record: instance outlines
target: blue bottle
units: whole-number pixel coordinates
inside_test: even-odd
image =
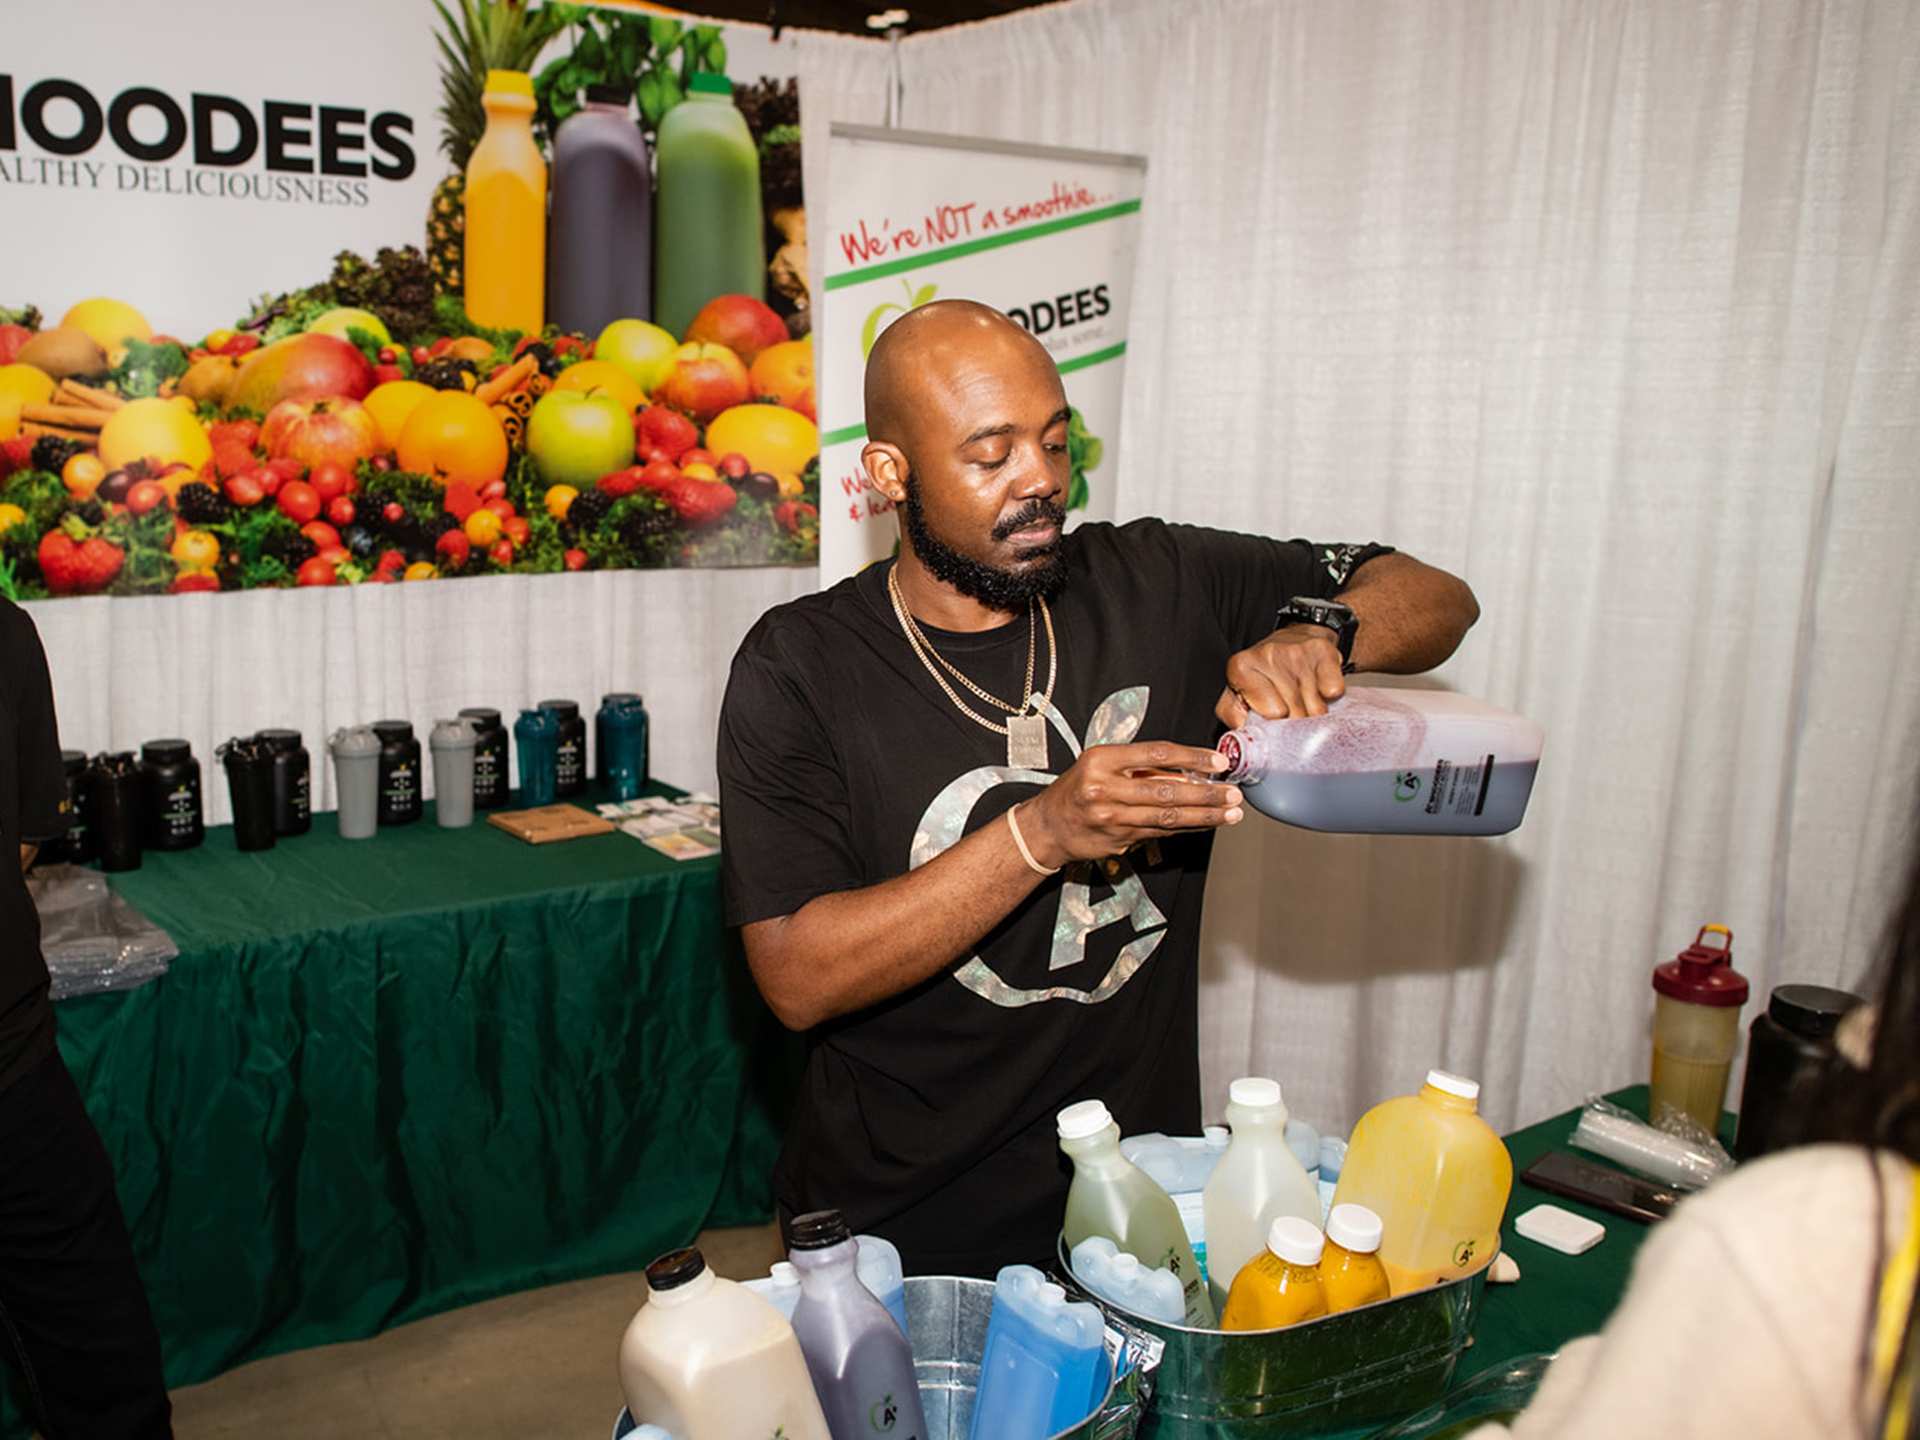
[[[649,780],[648,716],[639,694],[615,692],[604,696],[595,718],[596,778],[618,800],[636,799]]]
[[[560,720],[552,711],[542,708],[523,710],[514,726],[515,741],[518,753],[521,803],[523,807],[532,808],[553,804],[556,800]]]
[[[863,1234],[855,1237],[858,1250],[857,1274],[861,1282],[880,1300],[893,1318],[903,1334],[908,1333],[903,1264],[899,1250],[890,1242],[881,1237]]]
[[[1066,1301],[1064,1290],[1031,1266],[1013,1265],[999,1270],[969,1440],[1002,1440],[1006,1437],[1045,1437],[1082,1423],[1093,1414],[1110,1385],[1110,1375],[1104,1344],[1104,1324],[1096,1306]]]

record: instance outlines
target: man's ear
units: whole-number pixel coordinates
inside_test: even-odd
[[[910,472],[910,466],[903,452],[895,445],[888,442],[871,442],[862,449],[861,458],[869,486],[896,505],[904,504],[906,496],[906,482]]]

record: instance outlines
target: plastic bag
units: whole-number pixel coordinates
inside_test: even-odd
[[[1732,1168],[1733,1160],[1716,1140],[1683,1115],[1668,1129],[1658,1129],[1602,1097],[1592,1096],[1580,1116],[1570,1141],[1574,1146],[1604,1156],[1637,1173],[1683,1189],[1699,1189]]]
[[[104,875],[81,867],[62,864],[37,867],[27,875],[28,888],[39,914],[42,951],[51,976],[51,998],[57,1001],[77,995],[131,989],[163,974],[179,951],[172,939],[111,888]]]

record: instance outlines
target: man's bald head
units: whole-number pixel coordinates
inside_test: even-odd
[[[1044,346],[1015,322],[994,308],[971,300],[942,300],[910,310],[880,334],[866,362],[864,396],[868,438],[897,445],[911,455],[917,446],[916,424],[932,411],[946,410],[981,374],[1005,374],[1044,367],[1058,386],[1057,370]]]

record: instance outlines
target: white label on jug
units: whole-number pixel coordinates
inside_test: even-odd
[[[1494,772],[1495,756],[1489,753],[1480,759],[1468,762],[1454,761],[1442,758],[1436,762],[1424,809],[1428,815],[1478,815],[1483,813]]]
[[[291,795],[291,810],[297,821],[304,822],[310,818],[310,773],[306,770],[300,770],[296,776]]]

